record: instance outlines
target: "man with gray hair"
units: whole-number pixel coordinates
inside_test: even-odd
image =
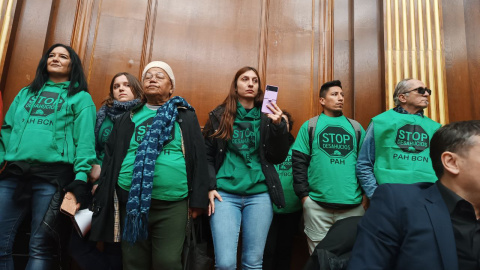
[[[364,142],[358,156],[356,167],[357,176],[366,194],[370,199],[379,184],[390,183],[400,183],[435,182],[437,179],[432,168],[432,163],[429,156],[430,150],[430,139],[435,131],[440,128],[440,124],[426,117],[423,111],[429,104],[428,100],[432,92],[424,83],[418,80],[409,78],[401,81],[396,86],[393,97],[396,107],[372,118],[366,133]]]
[[[480,183],[479,179],[480,169],[480,120],[451,123],[441,128],[432,136],[430,152],[433,168],[439,180],[434,183],[396,184],[381,185],[373,196],[371,206],[358,224],[357,235],[348,268],[349,270],[378,269],[406,269],[413,270],[436,269],[459,270],[480,270],[480,235],[479,230],[480,208]]]

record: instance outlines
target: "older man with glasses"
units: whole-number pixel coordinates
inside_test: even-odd
[[[430,151],[430,139],[434,133],[441,125],[425,116],[423,111],[428,105],[432,91],[426,87],[424,83],[415,79],[404,79],[397,84],[393,97],[396,107],[374,117],[368,126],[363,144],[359,154],[356,166],[357,176],[366,195],[371,198],[378,185],[386,183],[398,183],[435,182],[437,178],[434,173],[429,155]]]

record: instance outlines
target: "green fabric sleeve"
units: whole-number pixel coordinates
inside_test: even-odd
[[[79,107],[79,111],[75,113],[73,137],[75,148],[75,156],[73,164],[74,166],[75,179],[80,180],[87,181],[87,176],[91,169],[91,166],[96,159],[95,148],[94,150],[95,144],[94,128],[96,116],[96,109],[90,95],[85,92],[84,97],[79,97],[81,105]],[[84,94],[82,92],[76,95]]]
[[[294,143],[292,147],[292,149],[300,152],[307,155],[311,155],[310,144],[309,144],[308,123],[308,119],[300,128]]]
[[[5,116],[4,121],[2,125],[0,135],[1,133],[0,140],[0,164],[3,164],[5,160],[4,159],[6,152],[6,144],[9,142],[11,133],[13,128],[13,124],[15,123],[14,119],[16,110],[19,103],[20,97],[24,92],[25,91],[29,91],[25,88],[19,92],[10,106]]]

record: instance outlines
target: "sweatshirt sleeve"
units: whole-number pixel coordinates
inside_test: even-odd
[[[8,143],[9,143],[10,138],[14,123],[15,123],[14,119],[17,108],[19,101],[19,96],[23,93],[23,89],[15,98],[11,105],[10,106],[6,114],[1,128],[0,137],[0,166],[3,165]]]
[[[83,94],[79,102],[84,106],[79,106],[78,111],[75,112],[74,120],[73,141],[74,139],[75,151],[74,166],[75,180],[80,180],[87,181],[87,176],[91,169],[91,166],[96,159],[95,144],[94,128],[96,116],[96,109],[91,97],[88,93],[82,92],[76,95]]]

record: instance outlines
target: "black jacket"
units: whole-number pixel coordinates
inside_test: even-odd
[[[142,106],[138,106],[130,113],[126,113],[119,118],[115,123],[110,136],[105,146],[105,153],[99,185],[94,196],[93,205],[93,209],[94,213],[92,223],[90,240],[99,241],[112,242],[114,230],[114,193],[122,163],[126,155],[135,128],[135,124],[131,120],[132,115]],[[179,123],[183,138],[189,193],[189,207],[198,208],[207,208],[208,204],[208,186],[211,181],[207,166],[204,142],[195,112],[179,107],[178,110],[177,122]]]
[[[286,127],[286,123],[283,119],[279,125],[272,124],[271,120],[264,114],[262,113],[261,117],[260,136],[261,145],[259,154],[263,173],[266,179],[266,182],[272,202],[280,208],[285,207],[285,201],[282,186],[277,172],[273,164],[279,164],[283,162],[288,155],[289,147],[289,134]],[[209,165],[210,174],[216,175],[224,161],[226,153],[226,141],[218,138],[212,138],[211,136],[219,126],[221,118],[225,109],[224,106],[219,106],[209,113],[209,118],[204,129],[205,143],[207,151],[207,157]],[[210,186],[210,190],[216,189],[216,177],[213,177]]]
[[[309,187],[308,176],[308,168],[310,164],[311,156],[296,150],[292,150],[292,164],[293,180],[293,184],[294,190],[296,194],[300,199],[300,200],[309,195],[309,191],[310,191]]]

